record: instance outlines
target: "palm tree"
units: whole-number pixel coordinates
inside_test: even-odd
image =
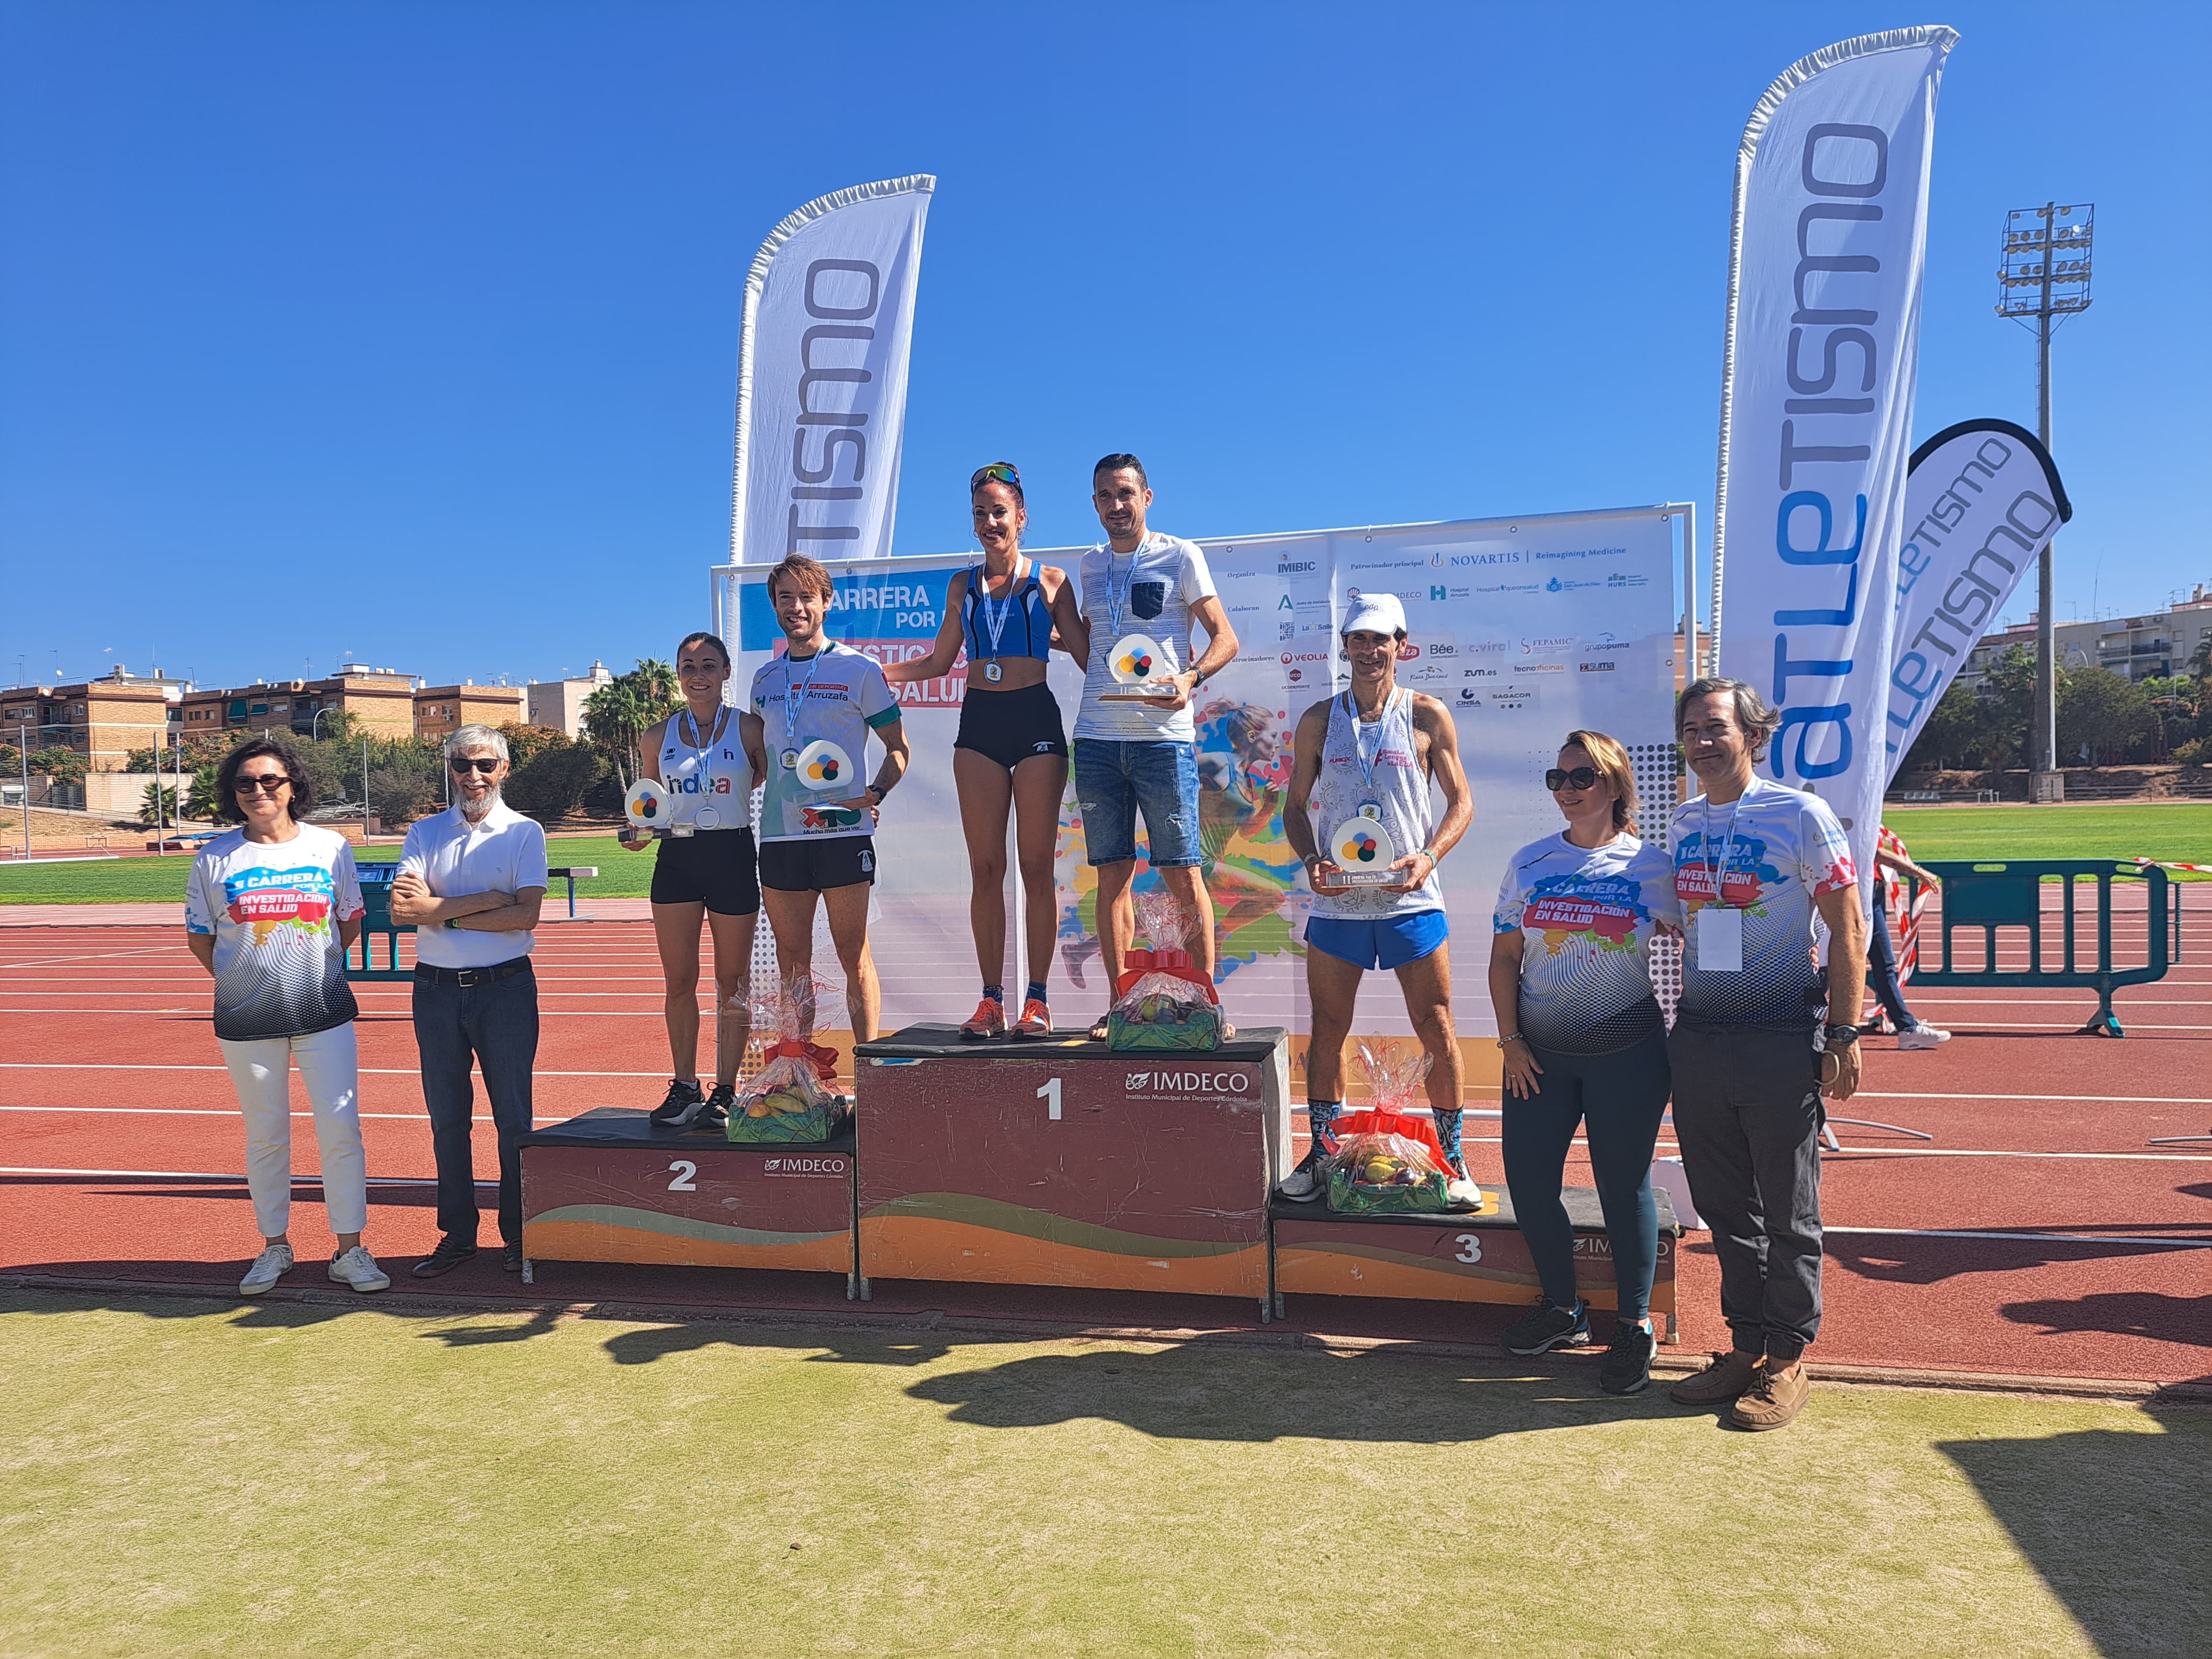
[[[642,769],[638,744],[643,732],[673,712],[681,702],[672,666],[659,659],[639,659],[635,669],[592,692],[585,701],[584,714],[587,736],[608,751],[625,789]]]

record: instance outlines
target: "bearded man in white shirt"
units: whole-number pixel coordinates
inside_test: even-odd
[[[500,796],[510,768],[509,747],[500,732],[471,724],[455,732],[444,746],[453,784],[452,807],[410,828],[392,891],[392,920],[417,927],[413,1018],[437,1171],[440,1245],[411,1271],[427,1279],[449,1271],[476,1255],[478,1219],[471,1134],[473,1108],[472,1064],[481,1067],[497,1134],[500,1172],[498,1215],[506,1270],[520,1273],[523,1262],[519,1138],[532,1127],[532,1080],[538,1034],[538,993],[529,956],[549,879],[544,830],[505,805]]]

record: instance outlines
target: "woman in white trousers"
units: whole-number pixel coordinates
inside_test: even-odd
[[[313,806],[313,783],[298,753],[282,740],[264,738],[246,742],[225,759],[218,774],[218,815],[239,826],[208,844],[196,857],[186,902],[187,946],[215,980],[214,1027],[246,1123],[248,1186],[264,1246],[240,1283],[241,1294],[263,1293],[295,1265],[289,1234],[291,1189],[289,1071],[297,1065],[310,1102],[319,1146],[327,1219],[338,1243],[327,1274],[359,1291],[381,1291],[391,1282],[361,1240],[367,1219],[365,1164],[358,1109],[357,1006],[344,975],[345,953],[359,933],[363,907],[350,848],[340,835],[301,820]]]

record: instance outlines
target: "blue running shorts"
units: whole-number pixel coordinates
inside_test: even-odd
[[[1431,954],[1447,940],[1449,932],[1446,911],[1436,907],[1377,919],[1341,919],[1309,916],[1304,934],[1309,945],[1328,955],[1363,969],[1394,969]]]

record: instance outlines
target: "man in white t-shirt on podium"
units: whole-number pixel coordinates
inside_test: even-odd
[[[1146,516],[1153,497],[1141,462],[1132,453],[1103,457],[1094,470],[1093,504],[1108,538],[1085,555],[1080,568],[1081,605],[1091,638],[1086,677],[1070,746],[1089,861],[1097,873],[1097,922],[1109,994],[1135,932],[1131,884],[1135,870],[1137,817],[1145,819],[1148,860],[1194,921],[1194,960],[1211,976],[1215,966],[1214,913],[1202,878],[1195,738],[1191,702],[1198,687],[1235,659],[1238,647],[1200,549],[1188,541],[1149,531]],[[1190,626],[1194,619],[1210,635],[1205,652],[1192,661]],[[1103,1042],[1107,1021],[1102,1014],[1089,1035]],[[1140,665],[1117,674],[1116,663],[1127,660]]]

